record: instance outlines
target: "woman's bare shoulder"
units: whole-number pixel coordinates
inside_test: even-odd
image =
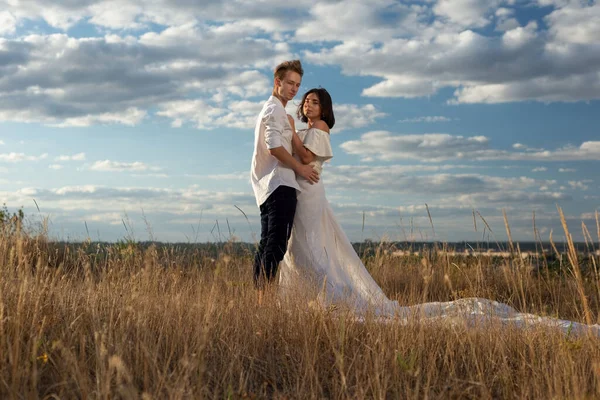
[[[314,128],[324,131],[328,133],[330,132],[330,130],[328,126],[323,120],[318,120],[320,121],[316,121],[312,126]]]

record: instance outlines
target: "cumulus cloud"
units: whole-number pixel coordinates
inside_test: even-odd
[[[597,44],[600,36],[600,26],[598,22],[600,19],[600,4],[594,1],[587,4],[583,2],[571,1],[547,15],[545,19],[550,27],[550,33],[558,41],[563,43],[588,44]]]
[[[208,25],[191,24],[166,29],[158,33],[150,32],[138,37],[109,35],[92,38],[73,38],[63,34],[31,35],[13,39],[0,39],[0,117],[0,121],[36,122],[58,126],[87,126],[95,124],[112,124],[137,125],[146,117],[149,109],[157,106],[168,109],[170,105],[189,97],[218,108],[215,99],[243,98],[267,94],[270,87],[269,81],[257,68],[274,65],[278,60],[291,57],[287,44],[262,38],[254,38],[232,32],[221,32]]]
[[[573,200],[572,196],[561,191],[551,192],[546,191],[540,192],[518,191],[497,191],[499,192],[487,193],[463,194],[457,197],[457,201],[460,201],[479,206],[489,204],[495,204],[502,207],[503,206],[520,204],[529,206],[534,205],[552,205]]]
[[[373,0],[366,2],[359,0],[342,0],[340,1],[332,1],[316,2],[308,9],[311,17],[302,19],[300,26],[295,30],[295,39],[302,42],[339,41],[363,42],[368,41],[385,41],[401,34],[414,34],[426,26],[426,19],[432,15],[428,7],[405,4],[390,0]]]
[[[593,220],[600,219],[600,214],[599,210],[597,210],[594,212],[581,213],[580,218],[583,220]]]
[[[172,126],[180,127],[186,124],[191,124],[199,129],[211,129],[221,127],[243,129],[254,129],[257,117],[263,106],[265,100],[255,101],[243,100],[231,101],[216,106],[202,100],[179,100],[161,104],[157,115],[166,117],[172,120]],[[378,119],[387,115],[380,111],[372,104],[361,105],[351,104],[334,104],[334,110],[337,122],[331,134],[338,133],[346,129],[361,128],[374,123]],[[297,130],[306,126],[295,117],[299,101],[287,103],[286,112],[294,118]]]
[[[377,0],[367,4],[358,0],[334,0],[315,3],[307,0],[285,3],[270,0],[258,2],[208,1],[198,3],[169,0],[152,1],[124,0],[116,7],[113,0],[87,0],[78,2],[48,1],[17,2],[0,0],[0,25],[5,32],[13,32],[19,21],[41,19],[56,29],[67,29],[79,23],[87,23],[103,32],[101,37],[76,38],[63,34],[31,34],[0,40],[0,121],[35,122],[62,127],[107,124],[138,125],[156,108],[176,126],[191,122],[203,129],[214,127],[206,124],[215,114],[227,121],[221,126],[250,127],[251,116],[236,114],[236,108],[251,109],[252,97],[268,94],[271,78],[263,73],[279,61],[294,56],[287,42],[293,41],[300,50],[308,48],[303,58],[313,63],[340,66],[344,74],[378,77],[382,80],[363,90],[365,96],[413,98],[432,95],[442,88],[455,88],[453,103],[491,103],[528,100],[548,102],[590,100],[600,97],[600,52],[597,47],[599,3],[552,2],[554,9],[547,11],[544,27],[534,21],[515,26],[514,2],[473,0],[446,0],[409,4],[386,0]],[[367,126],[384,115],[369,105],[340,107],[336,110],[340,116],[339,128],[334,131]],[[495,23],[502,34],[473,30]],[[174,109],[187,103],[204,109],[181,111]],[[442,122],[438,117],[423,117],[423,122]]]
[[[249,182],[249,176],[248,172],[244,171],[245,172],[236,172],[225,174],[213,174],[205,176],[207,178],[213,180],[248,180]]]
[[[90,167],[90,170],[97,171],[124,172],[123,171],[131,172],[152,171],[158,171],[162,168],[150,166],[145,163],[137,161],[132,163],[122,162],[107,160],[97,161]]]
[[[496,20],[496,25],[495,29],[498,31],[506,31],[514,29],[519,27],[520,25],[517,19],[514,18],[515,10],[510,8],[503,7],[499,7],[495,12]]]
[[[348,129],[363,128],[376,123],[377,120],[388,115],[372,104],[366,104],[362,105],[338,103],[334,102],[333,106],[335,117],[335,125],[331,132],[332,134],[336,134]],[[295,121],[297,129],[305,128],[305,124],[297,119],[297,110],[301,100],[287,103],[286,109],[287,113],[293,117]],[[261,109],[258,107],[257,112]]]
[[[38,156],[33,156],[22,153],[10,152],[12,153],[8,153],[0,154],[0,162],[9,162],[13,163],[27,161],[39,161],[47,158],[48,156],[47,152]]]
[[[446,122],[452,121],[453,119],[443,116],[420,116],[422,117],[409,118],[400,120],[397,122],[404,123],[416,123],[423,122],[427,123]]]
[[[252,129],[255,127],[256,119],[262,108],[264,101],[251,101],[247,100],[231,101],[225,104],[219,105],[212,105],[202,100],[180,100],[161,104],[160,110],[157,114],[171,119],[173,127],[180,127],[186,124],[190,124],[199,129],[212,129],[222,127],[242,129]],[[292,109],[288,106],[288,113]]]
[[[494,189],[507,189],[508,186],[523,189],[535,186],[536,180],[529,178],[500,178],[475,174],[461,174],[437,173],[426,175],[405,174],[402,166],[364,167],[354,167],[346,166],[344,167],[331,168],[331,172],[327,182],[332,185],[344,185],[353,182],[365,188],[391,190],[412,191],[416,190],[422,193],[455,193],[484,191]]]
[[[495,0],[439,0],[433,8],[436,15],[449,19],[453,23],[463,27],[484,27],[490,23],[490,15],[493,14],[492,10],[494,10],[501,1]]]
[[[437,133],[427,134],[415,134],[395,135],[387,131],[372,131],[362,135],[360,139],[344,142],[339,146],[348,153],[357,155],[365,159],[377,159],[385,161],[404,159],[410,159],[428,162],[436,162],[453,159],[466,160],[516,160],[525,161],[529,160],[548,161],[600,160],[600,141],[589,141],[582,143],[579,147],[567,146],[555,150],[531,149],[521,145],[513,146],[516,151],[496,150],[489,147],[489,139],[484,136],[478,136],[468,137]]]
[[[306,15],[306,9],[313,3],[308,0],[299,0],[292,3],[283,3],[271,0],[256,2],[242,2],[207,0],[200,2],[195,2],[172,0],[158,0],[150,2],[141,0],[122,0],[117,3],[113,0],[98,0],[66,1],[54,0],[17,2],[2,0],[0,6],[12,13],[18,18],[43,19],[52,27],[65,30],[84,20],[103,28],[112,29],[142,29],[154,24],[171,26],[192,23],[197,20],[217,20],[225,23],[242,19],[247,20],[241,25],[249,29],[272,32],[289,30],[297,25],[299,20]],[[227,30],[233,30],[229,26]]]
[[[359,188],[364,191],[383,193],[387,192],[402,194],[411,198],[421,198],[425,201],[454,207],[458,205],[484,207],[502,207],[518,204],[533,204],[546,205],[558,202],[571,200],[572,196],[561,191],[541,190],[541,186],[553,186],[551,181],[535,179],[523,176],[519,177],[501,177],[476,173],[457,173],[445,172],[446,167],[451,170],[452,166],[446,166],[428,169],[424,166],[403,166],[399,165],[381,166],[351,166],[328,167],[324,177],[327,187],[339,190],[346,190],[350,188]]]
[[[442,88],[456,87],[452,103],[495,103],[532,100],[544,102],[589,100],[600,98],[600,53],[597,42],[598,32],[597,15],[600,11],[600,3],[571,2],[555,5],[556,9],[545,18],[547,28],[541,26],[535,21],[528,22],[525,26],[515,25],[516,20],[505,20],[511,13],[505,10],[496,16],[503,32],[500,36],[476,32],[472,28],[487,26],[492,19],[493,11],[499,3],[480,0],[439,0],[433,7],[433,11],[439,18],[413,35],[400,34],[383,40],[345,40],[333,46],[305,52],[307,59],[315,63],[327,65],[340,65],[344,74],[379,77],[383,80],[362,91],[364,96],[413,98],[433,95]]]
[[[0,35],[10,34],[15,33],[17,20],[10,12],[6,11],[0,11]]]
[[[372,131],[362,135],[360,139],[342,143],[340,147],[348,153],[359,155],[363,157],[374,157],[386,161],[401,159],[419,159],[425,161],[442,161],[454,158],[465,159],[472,158],[472,154],[486,152],[489,140],[483,136],[467,137],[444,134],[423,134],[401,135],[395,136],[386,131]]]
[[[185,188],[173,189],[138,187],[112,187],[91,185],[50,188],[26,187],[14,192],[0,192],[0,196],[10,204],[30,204],[32,196],[40,204],[43,213],[52,213],[52,222],[65,227],[70,236],[77,232],[86,237],[85,222],[93,235],[99,234],[102,239],[114,239],[127,234],[122,229],[123,220],[131,221],[134,228],[139,227],[145,233],[146,219],[159,234],[159,240],[185,240],[190,224],[195,225],[202,223],[201,230],[209,233],[216,220],[221,220],[221,230],[224,226],[226,217],[233,230],[240,229],[244,240],[252,240],[252,233],[256,234],[259,221],[253,196],[247,192],[217,192],[203,189],[196,185]],[[425,204],[427,202],[438,234],[448,233],[448,238],[456,237],[457,232],[465,232],[463,225],[472,230],[472,208],[480,211],[494,228],[503,229],[503,221],[498,209],[507,205],[502,201],[507,198],[516,199],[523,205],[539,204],[565,200],[565,196],[534,193],[526,194],[532,188],[527,180],[511,180],[493,179],[483,185],[488,192],[470,192],[460,197],[450,193],[439,194],[433,193],[428,194],[425,202],[409,201],[404,196],[395,206],[353,202],[351,198],[340,197],[331,204],[337,217],[344,225],[348,234],[355,240],[376,234],[397,233],[404,237],[414,230],[418,236],[421,229],[430,229]],[[233,205],[243,209],[256,231],[248,230],[248,221]],[[439,174],[430,180],[444,186],[445,174]],[[509,217],[523,219],[518,210],[509,212]],[[366,215],[366,229],[361,232],[362,212]],[[487,177],[474,174],[473,178],[487,181]],[[503,197],[499,193],[500,187],[509,193]],[[216,240],[208,234],[200,240]],[[119,226],[120,231],[110,230],[111,225]],[[353,176],[352,171],[348,171],[348,177]]]
[[[63,162],[68,161],[83,161],[87,158],[84,152],[83,152],[71,155],[61,155],[55,158],[55,161],[59,161]]]
[[[468,205],[452,205],[432,203],[428,203],[427,206],[423,203],[415,204],[403,204],[396,206],[383,206],[379,205],[338,202],[331,205],[336,215],[342,217],[354,216],[363,214],[367,217],[374,218],[381,217],[380,222],[385,222],[385,219],[393,219],[399,222],[401,218],[410,217],[422,217],[429,225],[427,209],[437,218],[442,217],[455,217],[472,215],[472,207]],[[487,208],[484,210],[491,210]]]
[[[61,123],[51,123],[47,125],[61,127],[84,127],[101,124],[119,124],[129,126],[134,126],[140,123],[146,115],[146,111],[138,109],[137,107],[131,107],[121,112],[109,112],[96,115],[90,114],[77,117],[73,117],[65,118]]]
[[[203,129],[210,128],[215,120],[219,118],[226,110],[215,107],[202,100],[176,100],[174,101],[162,103],[160,107],[161,111],[157,112],[157,115],[166,117],[172,119],[172,127],[181,127],[186,122],[193,122],[198,129]]]
[[[568,181],[568,185],[572,188],[570,189],[576,189],[580,190],[585,191],[589,189],[589,183],[593,181],[590,180],[585,180],[581,181]]]
[[[49,169],[58,170],[59,170],[63,168],[64,168],[64,166],[60,164],[51,164],[50,166],[49,164]]]
[[[334,109],[336,120],[336,124],[332,131],[335,134],[347,129],[368,127],[370,125],[375,123],[377,119],[387,116],[386,114],[380,111],[372,104],[361,105],[347,104],[335,104]]]
[[[186,240],[185,232],[191,224],[197,225],[202,222],[200,240],[215,240],[212,236],[203,234],[209,232],[216,219],[228,219],[233,231],[238,227],[248,230],[248,221],[233,205],[242,208],[253,223],[258,223],[256,206],[254,198],[249,192],[221,192],[203,189],[196,185],[183,188],[173,189],[150,187],[116,187],[93,185],[81,185],[50,188],[32,187],[24,187],[15,191],[0,191],[0,197],[10,205],[26,205],[31,204],[32,212],[36,212],[30,198],[35,198],[43,213],[52,215],[52,224],[59,224],[69,235],[82,234],[82,239],[88,236],[83,224],[86,222],[92,235],[98,233],[102,239],[114,240],[126,234],[122,226],[123,220],[130,221],[134,227],[142,226],[145,233],[148,222],[158,233],[156,239],[163,240]],[[121,231],[112,230],[110,225],[119,221]],[[244,238],[249,241],[252,237],[248,231]],[[28,213],[27,205],[24,212]]]
[[[78,186],[67,186],[51,189],[28,187],[22,188],[14,192],[0,192],[3,197],[10,203],[21,204],[32,197],[47,207],[55,207],[59,205],[63,211],[82,210],[93,210],[97,212],[114,212],[121,213],[125,210],[138,210],[141,205],[148,211],[165,211],[181,214],[195,212],[199,212],[203,209],[212,209],[227,205],[231,208],[235,204],[241,204],[250,205],[254,204],[254,198],[250,193],[234,192],[218,192],[201,189],[195,185],[181,189],[126,187],[112,187],[93,185],[82,185]]]
[[[532,169],[532,172],[543,172],[547,171],[547,168],[545,167],[536,167]]]

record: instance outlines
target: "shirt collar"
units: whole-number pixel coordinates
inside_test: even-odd
[[[270,101],[271,100],[277,103],[283,107],[284,108],[282,103],[280,99],[275,96],[271,95],[270,97]]]

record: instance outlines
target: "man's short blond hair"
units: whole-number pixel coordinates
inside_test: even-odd
[[[274,70],[274,78],[279,78],[280,80],[284,79],[288,71],[292,71],[298,73],[302,78],[303,74],[303,69],[300,60],[292,60],[290,61],[285,61],[276,66]]]

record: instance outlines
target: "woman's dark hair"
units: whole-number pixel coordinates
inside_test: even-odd
[[[303,108],[305,102],[308,95],[312,93],[316,94],[319,100],[321,111],[321,119],[327,124],[330,129],[332,129],[335,123],[335,119],[332,104],[332,100],[329,94],[326,89],[322,88],[313,88],[308,91],[304,94],[300,104],[297,110],[297,115],[298,119],[307,124],[308,119],[304,113]]]

